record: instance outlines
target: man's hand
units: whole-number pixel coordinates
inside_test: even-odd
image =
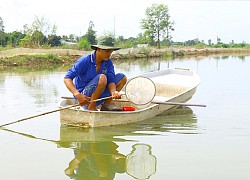
[[[113,99],[121,99],[121,94],[117,91],[114,91],[114,93],[113,91],[111,95]]]
[[[73,80],[69,78],[64,78],[64,82],[69,91],[76,97],[80,106],[82,106],[90,104],[90,101],[89,103],[90,98],[83,94],[79,93],[74,84],[73,85]]]
[[[80,106],[83,106],[91,104],[90,103],[89,99],[90,101],[90,97],[87,96],[83,94],[79,93],[74,96],[77,98],[77,99]]]

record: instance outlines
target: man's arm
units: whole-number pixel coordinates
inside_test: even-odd
[[[112,98],[116,99],[120,99],[121,98],[121,94],[116,90],[116,86],[115,83],[110,83],[108,86],[108,88],[111,94]]]
[[[90,98],[85,95],[84,95],[80,93],[79,92],[76,88],[74,84],[73,85],[73,80],[69,78],[64,78],[64,82],[67,88],[77,99],[80,106],[88,105],[90,103],[89,100]]]

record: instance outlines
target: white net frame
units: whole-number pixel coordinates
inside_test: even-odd
[[[127,97],[128,100],[132,103],[139,106],[144,105],[151,103],[154,98],[156,94],[156,87],[153,81],[149,78],[142,76],[138,76],[133,78],[128,81],[125,87],[125,93]]]

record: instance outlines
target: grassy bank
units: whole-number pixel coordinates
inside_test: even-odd
[[[4,67],[5,66],[36,66],[58,64],[72,64],[80,57],[86,54],[91,52],[89,51],[81,51],[66,49],[37,49],[19,48],[11,49],[3,51],[0,51],[0,66]],[[192,56],[199,56],[222,55],[238,54],[241,55],[250,55],[250,49],[246,48],[199,48],[175,47],[158,49],[154,48],[145,48],[135,48],[123,49],[116,51],[112,54],[112,60],[127,59],[145,58],[158,57],[162,57],[172,59],[179,57]]]
[[[119,51],[118,52],[113,54],[113,59],[120,59],[129,58],[127,59],[134,58],[146,58],[155,57],[174,58],[178,57],[195,56],[200,56],[221,55],[228,55],[233,54],[246,55],[250,55],[250,49],[248,48],[199,48],[179,47],[174,47],[176,48],[170,47],[172,48],[164,48],[160,49],[150,48],[137,48],[133,49],[133,48],[128,49]]]
[[[21,55],[9,57],[6,57],[0,58],[0,66],[37,66],[44,65],[61,64],[67,64],[72,63],[78,58],[77,56],[67,55],[49,54],[43,54],[39,55],[39,54],[37,55]]]

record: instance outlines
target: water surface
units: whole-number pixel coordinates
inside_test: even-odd
[[[136,60],[127,60],[116,62],[116,71],[122,71],[129,77],[139,73],[152,71],[169,67],[174,68],[185,68],[194,70],[200,75],[201,81],[196,93],[188,103],[206,104],[207,108],[193,107],[183,107],[148,120],[133,124],[118,126],[86,129],[69,127],[60,125],[58,112],[25,121],[8,126],[0,131],[0,179],[11,179],[40,180],[47,179],[96,179],[101,176],[105,179],[166,179],[173,179],[178,180],[187,179],[198,180],[203,179],[248,180],[250,176],[250,113],[248,109],[250,105],[250,88],[249,79],[250,57],[238,56],[217,56],[197,59],[193,58],[168,61],[162,59]],[[0,74],[0,95],[1,99],[0,122],[2,124],[44,112],[56,109],[62,96],[71,96],[63,83],[63,79],[68,67],[35,68],[31,69],[21,68],[1,69]]]

